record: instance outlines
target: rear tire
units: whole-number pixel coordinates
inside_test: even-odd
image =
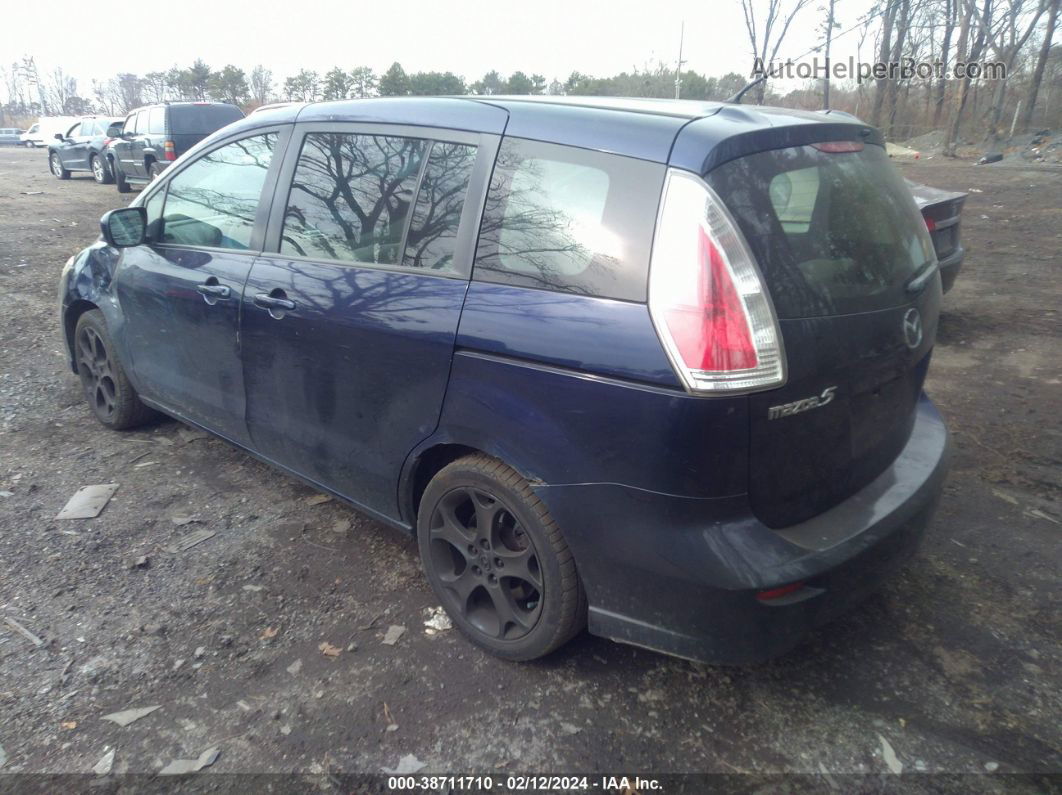
[[[153,419],[156,413],[141,402],[136,391],[130,382],[116,357],[112,340],[109,335],[102,312],[97,309],[83,313],[78,320],[74,336],[74,352],[85,398],[97,419],[104,425],[114,430],[122,430],[139,426]]]
[[[505,660],[522,661],[538,658],[559,648],[585,627],[587,609],[586,597],[570,551],[558,527],[525,479],[508,465],[483,453],[461,458],[442,469],[429,483],[420,502],[417,525],[422,566],[430,585],[458,629],[474,643]]]
[[[116,160],[112,158],[111,163],[113,176],[117,191],[124,194],[131,192],[131,187]]]
[[[99,184],[111,184],[113,179],[108,168],[107,164],[103,158],[97,155],[93,154],[90,159],[90,165],[94,180]]]
[[[69,180],[71,172],[64,167],[58,152],[52,152],[49,157],[49,165],[51,173],[60,180]]]

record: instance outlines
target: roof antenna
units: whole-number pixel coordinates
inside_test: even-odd
[[[749,83],[728,99],[724,100],[726,103],[741,104],[741,100],[748,91],[759,84],[767,80],[767,75],[764,75]]]
[[[685,62],[682,56],[683,50],[684,28],[684,21],[683,19],[680,30],[680,39],[676,72],[675,83],[675,100],[680,99],[681,89],[681,78],[682,68]]]

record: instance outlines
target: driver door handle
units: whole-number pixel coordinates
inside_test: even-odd
[[[196,285],[197,292],[204,296],[222,300],[228,300],[231,296],[231,289],[227,286],[216,284],[207,283]]]

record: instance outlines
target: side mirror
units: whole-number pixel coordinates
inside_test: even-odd
[[[100,221],[102,236],[108,245],[118,248],[131,247],[142,245],[146,239],[147,215],[144,207],[128,207],[110,211],[103,215]]]
[[[65,139],[62,133],[55,133],[54,136],[55,139],[60,141],[64,141]]]

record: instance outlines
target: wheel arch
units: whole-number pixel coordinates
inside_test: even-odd
[[[420,501],[427,486],[439,471],[452,462],[467,455],[486,452],[472,446],[445,441],[435,443],[411,454],[407,467],[407,471],[400,484],[399,505],[402,518],[407,519],[415,536]]]
[[[82,315],[99,307],[94,303],[85,299],[77,298],[65,310],[63,321],[66,342],[70,366],[74,373],[78,373],[75,351],[75,332],[78,321]]]

